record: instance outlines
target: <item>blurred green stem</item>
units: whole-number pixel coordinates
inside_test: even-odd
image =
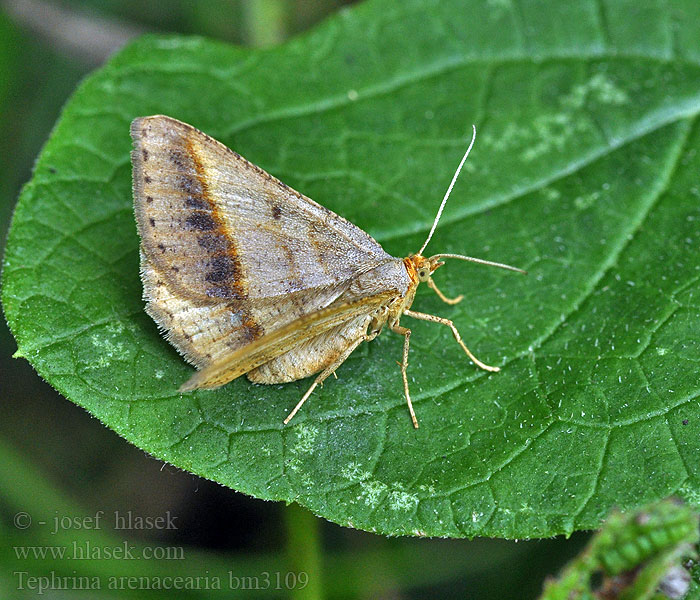
[[[286,507],[285,512],[287,539],[287,559],[290,573],[294,574],[299,582],[291,591],[291,597],[295,600],[322,600],[321,560],[320,519],[307,510],[296,504],[292,504]],[[304,580],[308,580],[307,584],[303,585]],[[280,574],[283,579],[285,574]]]
[[[247,0],[242,3],[241,7],[245,26],[244,30],[248,44],[254,47],[264,47],[278,44],[287,38],[287,22],[288,18],[287,9],[289,3],[284,0]]]

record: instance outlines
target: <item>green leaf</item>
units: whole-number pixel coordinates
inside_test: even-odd
[[[700,105],[700,6],[695,0],[660,3],[600,2],[376,1],[342,12],[312,33],[270,51],[249,51],[197,38],[145,37],[130,45],[81,85],[65,109],[17,206],[5,256],[3,304],[19,350],[53,386],[137,446],[182,468],[260,498],[296,501],[334,522],[388,534],[525,537],[548,536],[596,526],[613,505],[623,509],[675,493],[697,503],[700,498],[698,339],[700,252],[700,132],[695,121]],[[179,395],[176,388],[193,373],[144,314],[138,270],[138,243],[132,210],[128,123],[136,116],[163,113],[193,124],[375,236],[393,255],[404,256],[419,249],[475,122],[478,130],[476,145],[428,251],[458,252],[526,267],[529,277],[453,261],[435,275],[447,295],[467,294],[461,305],[446,306],[428,289],[420,289],[413,308],[453,319],[470,349],[484,361],[503,367],[496,375],[475,369],[443,326],[403,318],[413,328],[409,373],[420,429],[411,428],[396,361],[401,359],[402,339],[389,331],[359,348],[286,428],[281,422],[311,382],[259,387],[242,378],[218,390]]]

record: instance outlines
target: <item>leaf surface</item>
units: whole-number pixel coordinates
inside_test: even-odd
[[[198,38],[145,37],[132,44],[83,82],[68,104],[19,199],[6,249],[2,301],[19,350],[56,389],[140,448],[175,465],[257,497],[299,502],[331,521],[392,535],[538,537],[594,527],[612,506],[626,508],[676,493],[697,504],[700,498],[699,397],[700,139],[696,116],[700,107],[700,8],[694,0],[638,5],[626,1],[554,2],[372,1],[342,12],[311,33],[270,51],[245,50]],[[256,387],[242,378],[218,390],[179,394],[176,388],[193,373],[144,314],[138,270],[138,242],[132,209],[129,124],[134,117],[160,113],[193,124],[292,186],[368,231],[393,255],[404,256],[419,249],[475,122],[478,133],[475,147],[427,252],[465,253],[529,269],[529,277],[452,261],[435,275],[447,295],[466,294],[463,303],[448,307],[426,288],[419,291],[413,309],[451,318],[478,358],[503,369],[495,375],[474,369],[444,326],[403,319],[413,330],[409,372],[420,429],[413,431],[403,397],[400,370],[402,339],[388,332],[358,349],[286,428],[281,422],[311,382]]]

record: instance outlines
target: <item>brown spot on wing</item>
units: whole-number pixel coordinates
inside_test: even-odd
[[[208,208],[207,203],[199,196],[192,195],[188,195],[185,200],[185,206],[189,208],[197,209],[202,210],[207,210]]]
[[[224,255],[213,258],[209,265],[211,269],[205,276],[205,280],[212,282],[220,282],[237,278],[236,266],[229,256]]]
[[[177,148],[171,148],[168,153],[170,159],[172,163],[182,171],[186,170],[185,169],[185,163],[187,159],[183,154],[181,150]]]
[[[245,317],[242,320],[243,333],[243,337],[247,342],[251,342],[257,339],[262,336],[263,332],[258,324],[252,317],[249,313],[243,316]]]
[[[192,229],[200,231],[210,231],[219,229],[219,225],[211,215],[205,212],[196,211],[190,214],[186,219],[187,225]]]

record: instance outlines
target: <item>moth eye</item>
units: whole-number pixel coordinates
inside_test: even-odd
[[[427,269],[419,269],[418,274],[419,280],[423,281],[427,281],[428,277],[429,277],[429,273]]]

